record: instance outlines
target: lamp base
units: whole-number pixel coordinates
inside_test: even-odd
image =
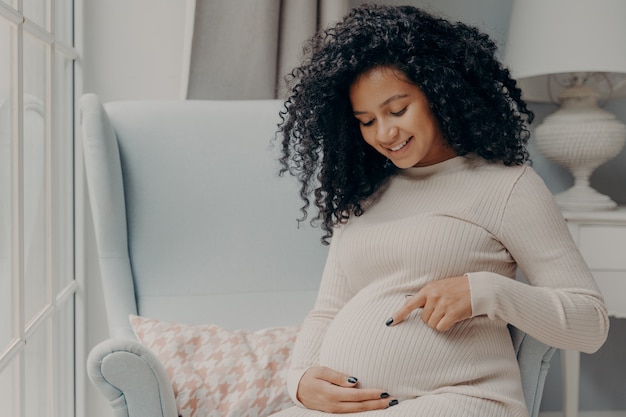
[[[600,193],[588,185],[575,185],[563,192],[559,193],[555,196],[557,203],[562,210],[569,211],[590,211],[611,210],[616,208],[617,204],[609,197]]]
[[[547,158],[568,169],[576,180],[574,186],[555,197],[561,209],[576,211],[610,210],[617,206],[613,200],[593,189],[589,184],[589,179],[596,168],[617,155],[623,147],[626,139],[626,126],[611,113],[598,107],[594,92],[585,86],[576,85],[568,88],[559,97],[561,105],[557,111],[547,117],[535,131],[535,137],[538,148]]]

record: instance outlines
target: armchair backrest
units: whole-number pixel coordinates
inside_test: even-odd
[[[320,242],[321,231],[305,223],[298,225],[300,202],[297,185],[290,176],[278,177],[280,144],[273,141],[279,120],[280,100],[220,101],[135,101],[101,104],[97,96],[90,94],[81,99],[84,157],[107,313],[111,336],[132,337],[127,314],[138,314],[158,319],[195,323],[210,322],[233,328],[250,328],[299,323],[313,304],[327,250]]]

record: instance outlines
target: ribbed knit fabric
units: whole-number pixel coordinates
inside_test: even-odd
[[[311,366],[322,365],[359,378],[359,386],[385,390],[400,400],[400,404],[385,410],[363,413],[368,416],[488,417],[527,416],[517,363],[507,326],[508,322],[551,346],[588,352],[596,351],[606,339],[608,328],[607,312],[598,288],[574,243],[553,197],[535,171],[527,166],[507,167],[477,158],[457,157],[435,165],[404,170],[390,181],[362,216],[351,218],[348,223],[335,231],[316,304],[305,321],[294,350],[288,385],[289,392],[295,402],[298,383],[305,370]],[[456,324],[446,332],[435,331],[424,324],[416,310],[404,322],[392,327],[385,326],[385,321],[405,302],[405,295],[414,293],[431,280],[469,275],[473,317]],[[277,413],[279,417],[296,416],[311,417],[328,415],[305,409],[300,405]],[[514,280],[517,266],[524,272],[528,284]]]

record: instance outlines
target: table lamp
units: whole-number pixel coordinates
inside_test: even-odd
[[[598,192],[589,185],[589,178],[597,167],[616,156],[623,148],[626,135],[626,126],[611,113],[599,107],[598,102],[603,103],[613,98],[626,96],[626,0],[514,0],[505,53],[504,62],[522,90],[524,99],[529,102],[556,102],[560,107],[545,119],[534,131],[533,136],[538,149],[549,159],[567,168],[574,176],[574,186],[555,196],[561,209],[575,211],[609,210],[616,207],[616,203],[609,197]]]

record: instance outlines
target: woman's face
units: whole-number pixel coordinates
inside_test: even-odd
[[[354,115],[359,121],[361,134],[367,143],[390,160],[399,168],[408,168],[414,166],[428,166],[456,156],[454,150],[446,145],[440,128],[431,111],[427,98],[417,86],[411,83],[401,71],[388,67],[375,67],[359,76],[350,88],[350,99]]]

